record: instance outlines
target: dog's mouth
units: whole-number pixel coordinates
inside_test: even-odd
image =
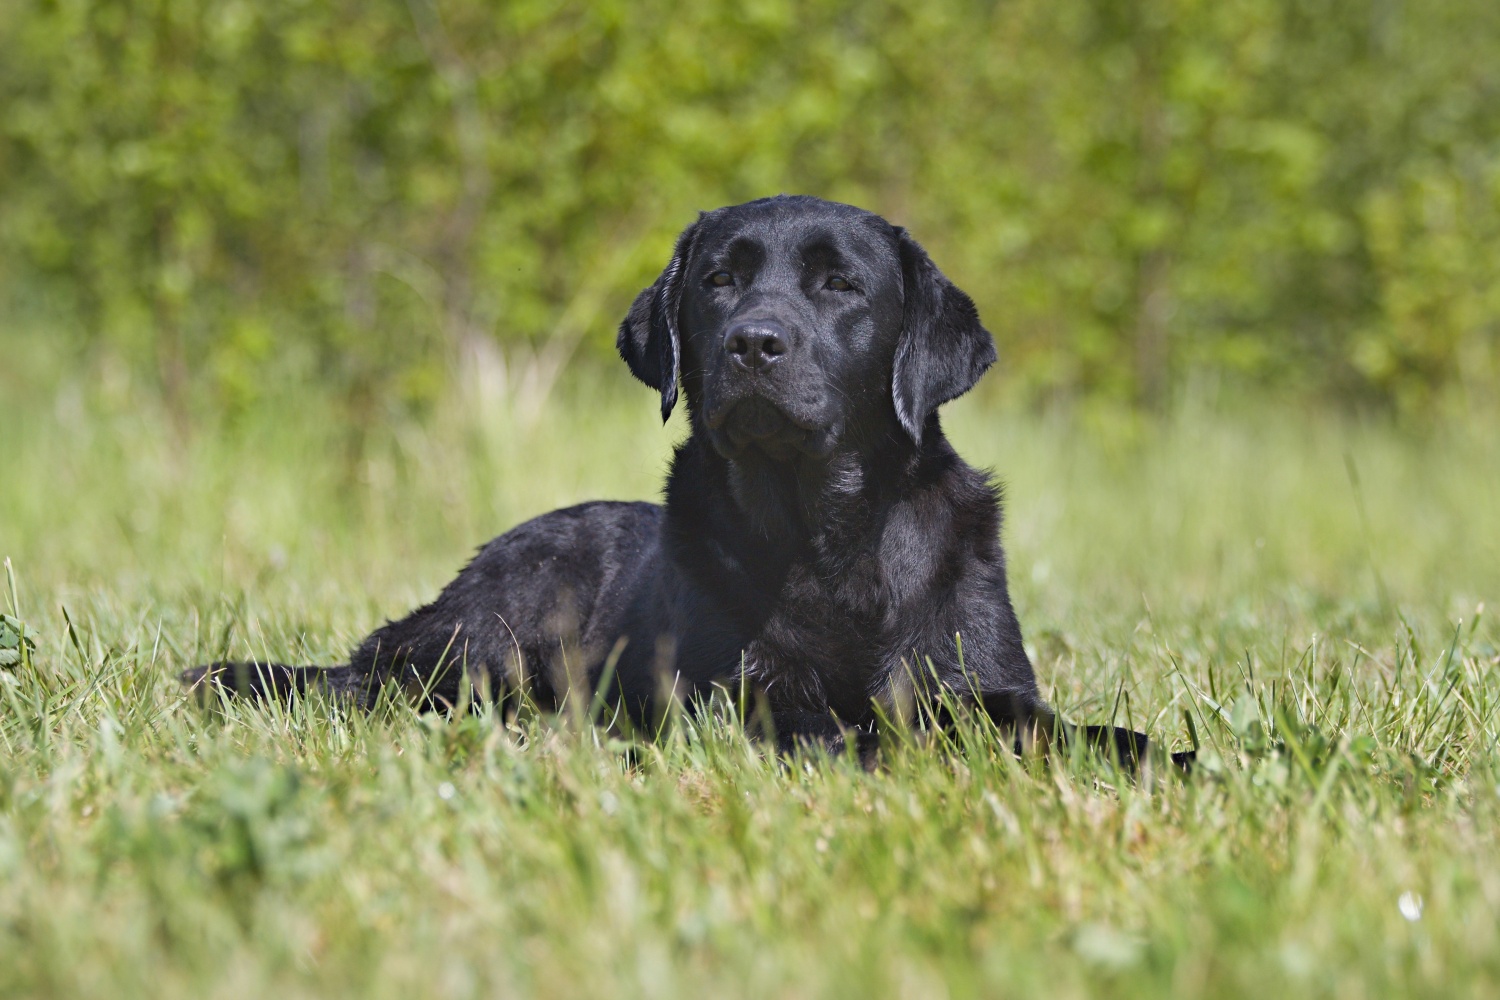
[[[752,448],[763,452],[774,459],[790,459],[798,456],[825,457],[832,451],[839,437],[839,424],[829,425],[798,416],[785,410],[761,396],[749,396],[709,410],[706,416],[706,422],[716,445],[727,456],[732,457]]]

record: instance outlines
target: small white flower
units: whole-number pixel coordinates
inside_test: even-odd
[[[447,801],[453,799],[456,793],[456,788],[452,783],[444,781],[437,787],[437,793],[440,799]]]
[[[1415,922],[1421,918],[1423,910],[1423,899],[1421,895],[1412,891],[1408,890],[1399,897],[1398,908],[1402,916],[1409,922]]]

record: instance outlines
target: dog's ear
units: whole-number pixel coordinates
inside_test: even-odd
[[[681,350],[678,321],[684,278],[683,272],[696,240],[698,225],[696,221],[678,237],[671,260],[656,281],[637,296],[619,330],[616,348],[637,379],[660,391],[662,419],[666,422],[677,401]]]
[[[971,389],[997,357],[992,337],[981,324],[973,300],[940,272],[923,248],[904,230],[897,228],[904,289],[903,327],[894,358],[893,396],[897,418],[914,442],[920,444],[924,423],[938,407]]]

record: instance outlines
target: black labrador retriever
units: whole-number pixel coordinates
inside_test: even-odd
[[[987,713],[1014,738],[1086,739],[1133,763],[1146,751],[1147,739],[1125,729],[1062,726],[1041,698],[1008,592],[998,489],[990,477],[963,462],[943,434],[937,409],[972,388],[997,356],[972,300],[945,277],[911,235],[870,212],[810,197],[778,196],[705,213],[682,233],[662,275],[637,297],[618,333],[618,350],[636,377],[659,392],[664,421],[684,392],[692,431],[676,450],[662,505],[597,501],[545,514],[489,542],[434,602],[371,633],[342,667],[218,663],[189,672],[184,679],[273,698],[317,684],[366,704],[392,679],[433,704],[457,701],[463,679],[496,692],[524,688],[544,707],[600,692],[639,722],[660,714],[665,699],[698,697],[715,686],[754,693],[783,747],[811,741],[838,750],[852,734],[867,754],[878,718],[897,716],[941,720],[956,703]]]

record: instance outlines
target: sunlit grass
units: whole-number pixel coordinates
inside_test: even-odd
[[[892,746],[875,774],[838,759],[777,760],[743,737],[728,706],[633,750],[557,720],[474,711],[449,720],[388,704],[371,716],[345,714],[315,698],[279,707],[194,704],[175,684],[178,669],[223,652],[331,663],[371,627],[431,595],[484,539],[530,515],[584,498],[654,496],[680,422],[661,429],[650,394],[619,375],[570,383],[539,404],[469,384],[420,421],[394,415],[358,436],[317,400],[269,406],[224,423],[182,428],[135,390],[51,389],[0,402],[0,554],[12,558],[18,585],[0,606],[35,635],[36,655],[0,671],[0,996],[487,996],[1492,995],[1500,986],[1500,870],[1496,857],[1500,655],[1490,608],[1500,606],[1500,441],[1479,418],[1416,431],[1279,407],[1187,407],[1160,423],[1113,415],[1024,416],[981,398],[956,405],[947,425],[966,457],[996,469],[1008,487],[1007,543],[1017,604],[1045,691],[1073,719],[1128,723],[1205,754],[1196,777],[1128,783],[1094,759],[1017,762],[978,726],[941,741]]]

